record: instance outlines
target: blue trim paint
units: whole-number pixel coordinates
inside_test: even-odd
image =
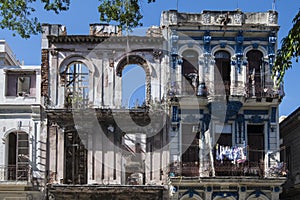
[[[267,110],[244,110],[244,114],[247,115],[268,115],[269,113],[269,111]]]
[[[232,41],[236,41],[236,38],[234,37],[214,37],[212,36],[210,40],[211,41],[217,41],[221,40]],[[194,40],[203,41],[204,39],[204,37],[202,36],[186,37],[188,36],[181,36],[180,35],[179,40],[189,40],[193,39]],[[244,41],[254,41],[267,42],[268,40],[268,38],[267,37],[263,38],[259,37],[250,37],[248,38],[244,38]],[[245,45],[243,46],[247,46],[249,45]]]
[[[191,198],[195,195],[200,196],[200,194],[192,188],[188,188],[188,190],[181,195],[184,196],[188,194],[189,196],[189,198]]]
[[[277,108],[276,107],[272,107],[271,110],[271,123],[276,123],[276,118],[277,114],[276,116],[277,110]]]
[[[172,106],[172,122],[178,122],[179,121],[178,114],[178,106]]]
[[[210,37],[210,32],[208,31],[206,31],[204,37],[203,35],[203,40],[205,53],[210,53],[211,51],[210,43],[212,39],[211,35]]]

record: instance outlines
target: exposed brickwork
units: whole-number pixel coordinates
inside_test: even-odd
[[[41,96],[48,96],[48,84],[49,64],[49,50],[45,49],[42,49],[41,62]]]

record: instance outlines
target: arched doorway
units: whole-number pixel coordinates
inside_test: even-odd
[[[197,52],[193,50],[187,50],[182,53],[183,60],[182,67],[182,79],[183,77],[182,86],[182,94],[185,95],[191,95],[196,94],[196,93],[199,83],[198,70],[199,72],[198,65],[198,56],[199,56]]]
[[[263,92],[263,86],[265,81],[264,78],[265,70],[262,64],[263,64],[263,55],[261,51],[257,50],[251,50],[246,54],[248,63],[248,92],[249,90],[248,94],[251,96],[261,97],[261,96]]]
[[[12,132],[7,136],[8,142],[8,154],[7,165],[8,163],[7,170],[7,179],[10,180],[27,181],[28,179],[29,167],[29,140],[28,135],[26,132],[20,131],[14,131],[16,132]]]
[[[223,95],[225,92],[226,96],[229,96],[230,94],[230,86],[231,76],[230,78],[231,70],[231,66],[230,61],[231,63],[230,55],[227,51],[221,50],[222,51],[217,51],[214,56],[215,56],[215,69],[214,78],[215,94],[219,95]]]

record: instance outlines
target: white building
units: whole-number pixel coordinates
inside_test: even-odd
[[[42,140],[41,119],[40,90],[41,77],[40,74],[40,66],[23,66],[16,59],[12,51],[6,42],[2,40],[0,44],[0,133],[1,141],[0,146],[0,199],[41,199],[41,192],[45,167],[45,144]]]

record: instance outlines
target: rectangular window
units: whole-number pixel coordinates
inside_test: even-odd
[[[6,79],[6,96],[19,96],[23,97],[28,96],[32,97],[36,95],[36,77],[35,72],[28,72],[24,73],[16,72],[7,72]]]
[[[26,76],[20,76],[22,77],[18,77],[17,82],[17,96],[25,96],[30,94],[30,77]]]

